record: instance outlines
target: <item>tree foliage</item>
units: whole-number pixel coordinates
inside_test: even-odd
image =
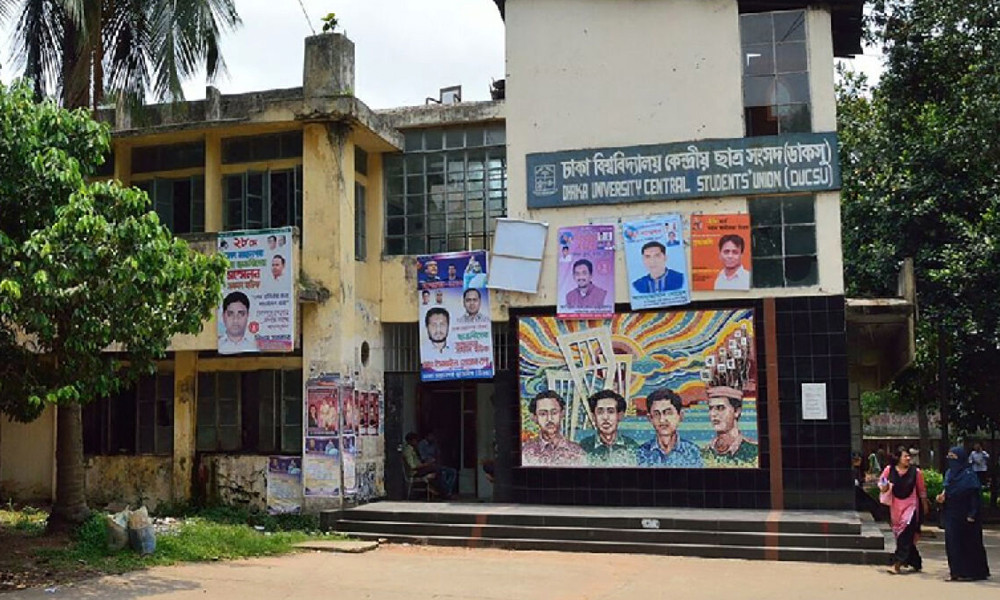
[[[849,294],[863,296],[894,295],[897,269],[904,257],[914,257],[919,313],[917,362],[901,385],[912,387],[909,393],[937,397],[939,384],[964,430],[1000,425],[1000,404],[995,396],[1000,383],[1000,295],[997,291],[1000,244],[1000,110],[1000,6],[996,0],[880,0],[873,5],[869,31],[873,41],[881,45],[886,57],[885,71],[878,85],[870,89],[860,76],[846,72],[838,89],[838,127],[841,135],[844,188],[842,194],[845,270]]]
[[[85,110],[67,111],[49,100],[37,105],[27,84],[16,84],[10,88],[0,86],[0,411],[19,421],[32,420],[48,403],[72,409],[116,390],[126,381],[151,370],[156,359],[162,357],[173,334],[198,332],[219,301],[225,258],[199,254],[175,237],[159,221],[144,192],[112,182],[88,182],[109,149],[108,128],[93,121]],[[59,473],[71,467],[60,462]]]

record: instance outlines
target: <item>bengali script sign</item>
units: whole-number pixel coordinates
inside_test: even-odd
[[[615,148],[604,148],[527,154],[528,208],[539,208],[693,198],[836,190],[841,187],[841,180],[836,132],[824,132],[762,137],[721,139]]]

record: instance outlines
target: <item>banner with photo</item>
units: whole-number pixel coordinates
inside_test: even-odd
[[[432,381],[493,378],[494,364],[492,344],[492,326],[490,318],[489,291],[487,287],[486,251],[475,251],[418,256],[417,269],[420,340],[421,381]]]
[[[269,456],[268,461],[266,487],[267,509],[269,514],[298,513],[302,508],[301,458],[297,457],[277,456]]]
[[[277,229],[222,232],[218,233],[218,251],[226,256],[230,262],[222,288],[222,303],[218,311],[218,352],[222,355],[255,352],[294,352],[296,298],[294,292],[294,271],[292,247],[292,227]]]
[[[521,465],[528,467],[758,468],[757,371],[752,309],[618,313],[612,319],[585,321],[559,319],[551,316],[523,317],[518,318],[519,364],[519,391],[521,403]]]
[[[721,290],[749,290],[751,286],[751,246],[750,242],[751,226],[749,214],[726,214],[706,215],[696,214],[691,216],[691,264],[692,289],[698,291]]]
[[[668,214],[652,219],[622,223],[625,259],[628,276],[631,308],[635,310],[680,305],[690,303],[690,291],[686,254],[683,243],[683,223],[679,214]]]
[[[558,303],[557,313],[560,318],[610,318],[614,313],[614,268],[615,262],[614,225],[591,225],[562,228],[557,232],[559,242],[557,275]]]
[[[344,388],[337,377],[325,376],[308,379],[306,386],[306,435],[304,445],[303,468],[303,484],[304,495],[308,497],[338,497],[340,493],[341,470],[340,463],[340,436],[342,407],[341,400]]]

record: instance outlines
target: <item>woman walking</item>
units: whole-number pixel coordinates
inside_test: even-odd
[[[937,501],[944,504],[942,523],[945,529],[945,541],[950,574],[948,581],[971,581],[985,579],[990,576],[988,563],[983,541],[981,514],[981,487],[979,479],[969,463],[968,456],[963,447],[955,447],[950,450],[947,456],[949,467],[946,474],[944,491],[937,496]]]
[[[879,488],[882,493],[889,492],[891,497],[889,506],[892,529],[896,540],[896,547],[889,573],[900,574],[902,566],[907,565],[915,571],[922,570],[922,559],[916,546],[918,539],[923,516],[929,509],[924,478],[919,468],[911,465],[911,455],[904,447],[900,447],[890,464],[882,473],[879,482]]]

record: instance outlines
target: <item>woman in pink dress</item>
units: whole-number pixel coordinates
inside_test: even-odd
[[[919,468],[911,465],[911,456],[904,447],[900,447],[898,453],[881,474],[878,487],[882,493],[889,491],[891,496],[890,517],[892,528],[896,541],[896,547],[889,573],[900,574],[902,566],[906,565],[917,571],[922,570],[922,559],[916,546],[923,516],[930,509],[923,475]]]

